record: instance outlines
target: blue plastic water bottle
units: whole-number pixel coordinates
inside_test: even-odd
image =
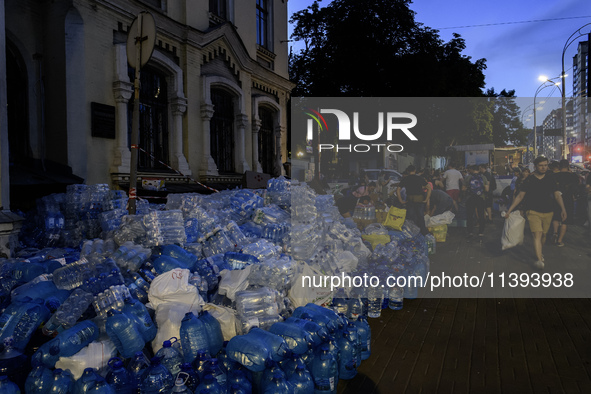
[[[221,394],[225,393],[225,388],[221,387],[215,378],[210,374],[204,376],[202,381],[194,392],[198,393]]]
[[[285,341],[282,337],[265,330],[256,327],[251,329],[247,335],[256,337],[263,341],[267,346],[270,351],[270,356],[272,360],[277,362],[283,360],[286,356],[289,349]]]
[[[211,356],[217,355],[223,347],[224,340],[221,325],[218,320],[214,317],[206,310],[201,310],[203,311],[199,312],[198,319],[202,321],[205,325],[209,340],[209,347],[208,349]]]
[[[95,386],[96,383],[100,380],[105,380],[92,368],[85,368],[82,375],[75,383],[74,386],[74,393],[81,394],[88,393],[91,388]]]
[[[320,353],[318,357],[315,357],[312,363],[311,372],[314,381],[315,389],[315,393],[320,394],[336,394],[336,390],[338,382],[338,366],[336,361],[333,356],[329,352],[327,345],[322,345]]]
[[[294,353],[300,355],[305,353],[310,349],[313,344],[313,341],[310,334],[300,326],[284,322],[277,322],[270,327],[269,332],[282,337],[285,341],[289,349]]]
[[[161,358],[157,356],[152,358],[150,367],[147,370],[144,377],[141,390],[142,394],[161,394],[167,393],[174,387],[174,379],[168,368],[160,363]]]
[[[74,380],[69,370],[63,370],[58,368],[53,371],[53,381],[49,393],[54,394],[70,394],[73,390],[74,384]]]
[[[75,326],[60,333],[56,337],[42,345],[32,356],[32,363],[42,363],[48,367],[53,368],[60,357],[68,357],[77,353],[83,348],[98,338],[99,330],[95,323],[89,320],[85,320],[75,325]]]
[[[161,360],[161,364],[167,368],[173,376],[176,376],[180,370],[180,366],[183,362],[183,356],[181,352],[172,346],[172,342],[176,342],[177,338],[174,337],[169,340],[163,342],[163,347],[156,353],[155,357],[157,357]]]
[[[296,366],[295,370],[292,374],[288,375],[288,381],[292,386],[294,394],[314,394],[314,382],[310,373],[306,368],[304,363],[300,361]]]
[[[123,363],[121,359],[117,357],[110,359],[108,363],[109,369],[110,369],[105,379],[108,384],[112,387],[116,394],[131,394],[134,390],[133,383],[131,375],[124,367]]]
[[[126,314],[113,309],[107,313],[106,330],[107,334],[113,342],[123,358],[130,358],[137,352],[142,350],[145,345],[145,342],[134,321]]]
[[[28,394],[44,394],[48,393],[51,388],[53,381],[53,374],[51,370],[43,365],[36,365],[29,374],[26,380],[25,385],[25,392]]]
[[[150,362],[142,351],[135,353],[129,363],[128,367],[132,381],[133,388],[138,393],[144,380],[143,379],[145,374],[147,370],[150,366]]]
[[[20,394],[20,390],[17,385],[8,379],[8,376],[4,375],[0,375],[0,393],[5,394]]]
[[[193,363],[194,368],[197,373],[199,377],[200,382],[202,382],[204,377],[207,373],[207,369],[209,362],[211,358],[206,350],[202,349],[197,352],[197,356]]]
[[[353,323],[356,325],[358,331],[358,335],[361,342],[361,360],[365,360],[369,358],[371,354],[371,329],[369,325],[365,316],[361,316],[358,320]]]
[[[180,330],[180,340],[184,356],[184,362],[188,363],[192,363],[196,358],[199,350],[209,350],[209,338],[207,329],[204,322],[196,317],[192,312],[188,312],[182,320]]]
[[[181,367],[181,372],[187,374],[186,378],[184,383],[191,392],[194,393],[196,389],[200,382],[199,377],[197,373],[192,367],[190,363],[182,363],[180,369]]]
[[[288,393],[293,392],[291,386],[287,381],[284,374],[277,372],[273,375],[271,382],[267,382],[267,383],[263,389],[263,394],[277,394]]]
[[[244,371],[240,369],[232,370],[227,372],[227,384],[230,388],[235,385],[240,387],[247,393],[252,393],[252,384],[247,377]]]
[[[344,330],[337,333],[337,343],[341,352],[341,356],[339,364],[339,378],[345,380],[352,379],[357,373],[357,357],[355,345],[355,339],[350,336],[350,331]]]
[[[146,343],[153,340],[157,333],[157,328],[151,318],[147,309],[143,303],[133,298],[126,298],[124,308],[123,306],[122,312],[126,314],[134,320],[138,329]]]

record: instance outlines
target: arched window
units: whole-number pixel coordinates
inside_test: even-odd
[[[211,100],[214,107],[214,113],[210,123],[210,147],[211,155],[217,165],[219,173],[235,173],[234,158],[234,120],[235,116],[234,107],[234,97],[230,93],[223,89],[215,88],[211,90]]]
[[[7,38],[6,47],[6,58],[7,102],[7,115],[9,147],[9,163],[27,164],[32,155],[29,138],[28,95],[28,83],[26,67],[23,59],[17,48]]]
[[[259,131],[259,161],[264,173],[274,174],[274,162],[276,151],[275,147],[274,126],[274,115],[272,111],[265,107],[259,107],[259,117],[261,121],[261,127]]]
[[[140,115],[139,146],[142,150],[138,151],[138,170],[144,171],[157,170],[169,170],[163,163],[169,165],[168,122],[168,95],[165,75],[151,67],[147,66],[141,69],[140,105],[139,109]],[[128,102],[128,142],[131,146],[131,131],[133,115],[133,106],[134,96]],[[134,69],[129,68],[129,77],[132,82],[135,78]]]

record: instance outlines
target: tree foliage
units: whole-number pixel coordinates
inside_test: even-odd
[[[512,144],[518,146],[526,144],[528,131],[524,127],[519,117],[520,113],[520,109],[515,100],[515,90],[506,91],[504,88],[500,93],[495,92],[494,88],[486,90],[486,96],[491,98],[494,105],[492,109],[493,113],[492,128],[492,142],[497,146],[504,146],[508,144]]]
[[[439,37],[438,32],[415,21],[415,12],[409,8],[410,0],[334,0],[327,6],[321,8],[316,1],[309,7],[294,14],[290,21],[294,26],[293,39],[304,42],[304,48],[290,55],[290,76],[297,85],[293,92],[294,96],[386,96],[409,97],[472,97],[483,96],[485,59],[474,61],[461,53],[465,48],[465,41],[456,33],[451,41],[445,42]]]

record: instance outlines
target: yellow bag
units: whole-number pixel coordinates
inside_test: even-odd
[[[446,242],[447,228],[447,224],[442,224],[444,225],[440,225],[428,228],[428,231],[434,235],[436,242]]]
[[[389,210],[385,220],[382,224],[386,227],[391,228],[395,230],[401,231],[403,225],[405,221],[406,213],[405,209],[398,208],[393,206]]]
[[[373,250],[379,244],[386,244],[390,242],[391,240],[390,236],[385,234],[364,234],[363,236],[362,234],[362,239],[369,242],[371,245]]]

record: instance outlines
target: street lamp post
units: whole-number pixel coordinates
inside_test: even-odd
[[[580,31],[586,27],[591,26],[591,22],[582,26],[573,33],[567,40],[563,48],[562,53],[562,66],[561,70],[562,88],[562,114],[563,148],[563,159],[567,159],[567,151],[566,149],[567,145],[566,122],[566,113],[565,80],[566,77],[564,63],[564,58],[566,50],[575,40],[587,34]]]
[[[543,81],[536,91],[534,97],[533,109],[534,121],[534,158],[538,156],[537,143],[537,121],[536,116],[537,110],[536,105],[537,105],[536,101],[537,95],[540,91],[547,87],[552,86],[558,86],[561,84],[558,82],[556,82],[552,79],[548,78],[544,76],[539,76],[539,80]],[[542,141],[542,149],[543,147],[543,139]],[[548,82],[552,85],[547,85]]]

